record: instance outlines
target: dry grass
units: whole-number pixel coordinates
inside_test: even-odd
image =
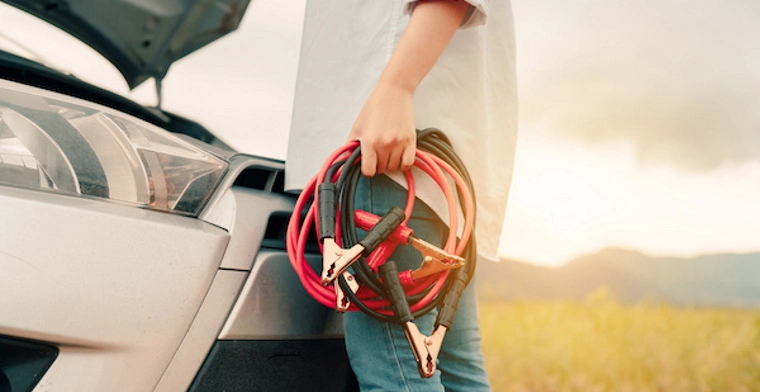
[[[720,309],[690,309],[648,304],[625,306],[610,299],[601,290],[583,301],[534,301],[481,304],[480,315],[486,363],[494,390],[498,392],[525,391],[563,392],[628,391],[634,392],[659,391],[668,392],[739,391],[760,391],[760,311]]]

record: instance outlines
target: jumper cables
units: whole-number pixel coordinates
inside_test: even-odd
[[[407,199],[403,208],[393,207],[381,217],[354,207],[355,190],[360,177],[360,150],[357,142],[348,143],[332,153],[320,170],[306,186],[298,199],[288,227],[287,248],[291,263],[305,289],[317,301],[340,312],[361,311],[379,320],[398,323],[402,326],[422,377],[430,377],[435,373],[437,357],[446,331],[451,328],[460,297],[474,271],[475,255],[474,242],[471,237],[475,218],[473,190],[466,169],[451,148],[445,136],[438,129],[420,130],[414,166],[433,179],[441,190],[447,205],[449,234],[445,244],[439,247],[415,236],[413,230],[406,225],[414,205],[415,195],[414,178],[408,170],[404,173],[407,185]],[[420,252],[424,263],[415,270],[398,271],[395,262],[389,258],[397,246],[412,246]],[[309,234],[316,232],[322,254],[322,271],[316,272],[306,260],[305,251]],[[429,336],[423,335],[412,321],[416,318],[438,308],[434,332]],[[460,228],[459,213],[465,219]],[[359,238],[358,229],[367,233]]]

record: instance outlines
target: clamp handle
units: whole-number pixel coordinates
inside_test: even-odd
[[[357,209],[354,214],[356,226],[364,230],[369,230],[380,221],[381,217],[378,216],[369,212]],[[407,244],[408,241],[413,232],[412,229],[404,224],[400,224],[387,238],[387,240],[397,244]],[[397,211],[393,212],[397,214]],[[393,209],[399,207],[394,207]]]
[[[371,228],[367,234],[359,243],[364,249],[363,253],[366,257],[391,234],[405,219],[405,215],[402,209],[394,206]]]
[[[319,240],[322,242],[326,238],[335,238],[336,216],[337,205],[336,198],[336,189],[334,184],[329,182],[319,184],[318,189],[318,202],[319,224]]]
[[[461,296],[467,285],[467,276],[464,270],[455,270],[453,279],[450,283],[444,297],[437,316],[436,319],[436,326],[444,326],[448,329],[450,329],[454,321]]]
[[[443,337],[445,333],[445,328],[442,329],[442,333],[432,339],[422,334],[416,325],[411,321],[414,319],[404,293],[403,288],[399,279],[396,265],[394,261],[390,260],[380,266],[379,270],[385,284],[386,295],[389,300],[398,319],[404,330],[405,335],[418,367],[418,372],[422,378],[427,378],[432,377],[435,372],[437,357]],[[436,351],[430,351],[431,347]]]
[[[383,280],[387,297],[390,302],[394,312],[397,317],[400,324],[411,322],[414,318],[408,303],[406,299],[406,295],[400,281],[396,264],[393,260],[387,260],[384,264],[380,265],[379,270],[381,276]]]

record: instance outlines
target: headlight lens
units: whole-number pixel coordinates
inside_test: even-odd
[[[8,185],[62,193],[102,198],[159,210],[196,216],[214,190],[227,168],[227,163],[151,124],[92,103],[10,82],[0,81],[0,183]]]

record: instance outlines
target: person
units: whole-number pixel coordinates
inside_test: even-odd
[[[349,140],[359,140],[362,149],[361,172],[365,176],[357,191],[357,206],[382,215],[391,205],[402,205],[406,193],[401,172],[413,166],[417,128],[435,127],[444,130],[469,171],[477,193],[478,215],[476,233],[480,258],[495,260],[510,185],[516,138],[516,98],[512,12],[508,0],[355,0],[307,0],[286,166],[286,190],[300,191],[331,152]],[[359,311],[344,314],[345,339],[349,360],[363,391],[471,391],[490,390],[481,348],[473,281],[464,292],[453,327],[446,335],[434,377],[421,378],[401,327],[377,321]],[[436,184],[415,172],[417,204],[409,225],[419,237],[435,241],[447,234],[445,203]],[[402,263],[399,270],[419,265],[421,257],[405,247],[399,247],[392,257]],[[435,317],[434,311],[414,321],[425,335],[431,334]]]

